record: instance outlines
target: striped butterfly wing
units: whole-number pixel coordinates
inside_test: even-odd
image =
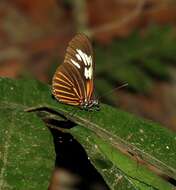
[[[71,40],[66,51],[64,62],[61,66],[59,66],[53,78],[52,87],[53,94],[57,100],[64,103],[72,105],[82,105],[85,101],[90,102],[91,99],[92,101],[93,95],[93,73],[94,69],[93,52],[91,44],[88,38],[83,34],[78,34]]]

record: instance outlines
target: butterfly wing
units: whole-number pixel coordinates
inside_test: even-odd
[[[91,44],[88,38],[83,34],[78,34],[71,40],[66,51],[64,62],[61,66],[59,66],[53,78],[52,86],[53,92],[53,96],[61,102],[73,105],[81,105],[81,103],[85,101],[85,100],[89,102],[92,98],[93,94],[93,73],[94,69],[93,52]]]

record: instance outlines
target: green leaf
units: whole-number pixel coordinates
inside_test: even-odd
[[[122,190],[129,185],[130,189],[147,189],[148,187],[156,189],[173,189],[173,186],[169,182],[158,176],[156,171],[163,175],[176,179],[176,135],[171,132],[167,129],[155,123],[141,119],[137,117],[122,111],[103,104],[101,104],[101,110],[97,111],[89,112],[81,110],[78,108],[58,103],[55,99],[52,98],[50,87],[34,80],[20,80],[0,79],[0,91],[1,97],[0,104],[4,106],[2,108],[19,109],[27,114],[36,113],[37,117],[41,117],[46,124],[53,125],[45,118],[50,118],[57,121],[64,120],[71,120],[77,125],[83,126],[70,129],[65,129],[65,131],[72,133],[85,148],[89,156],[97,169],[103,176],[105,180],[111,189],[119,189],[119,181],[116,185],[116,177],[123,176],[122,179]],[[99,150],[94,155],[99,155],[99,159],[93,156],[91,149],[86,148],[88,146],[93,147],[96,152],[95,145],[96,144]],[[88,144],[85,137],[89,137],[89,142]],[[156,170],[149,170],[150,167],[154,168]],[[102,168],[100,161],[104,165]],[[55,128],[59,126],[51,126]],[[101,160],[96,162],[93,160]],[[105,170],[102,169],[105,165]]]
[[[153,182],[148,184],[147,183],[148,180],[155,179],[154,183],[158,189],[170,189],[170,186],[165,182],[159,178],[158,178],[151,173],[145,171],[145,168],[141,168],[138,164],[135,163],[135,161],[129,160],[129,158],[122,154],[116,149],[112,147],[109,143],[105,142],[102,138],[100,138],[91,131],[88,129],[84,128],[80,126],[76,126],[78,127],[71,129],[71,133],[75,136],[78,141],[83,145],[93,164],[97,169],[103,176],[111,189],[146,189],[146,190],[150,189],[155,189],[152,185]],[[138,177],[136,179],[135,175],[140,177],[141,177],[140,182]]]
[[[94,135],[91,139],[92,145],[93,146],[98,143],[103,150],[103,155],[106,155],[107,158],[113,162],[115,162],[117,167],[127,174],[131,172],[127,169],[130,169],[135,172],[130,173],[130,177],[137,179],[145,183],[146,184],[156,188],[162,189],[166,188],[167,184],[163,185],[163,183],[158,181],[158,177],[152,174],[142,167],[140,167],[140,161],[142,161],[148,165],[153,166],[164,174],[171,177],[176,178],[176,172],[175,168],[176,164],[175,158],[176,148],[176,136],[168,130],[163,128],[157,124],[139,119],[131,115],[116,109],[103,105],[100,112],[96,113],[91,113],[83,115],[81,114],[80,118],[76,119],[76,123],[90,129],[93,133],[97,135],[99,140],[98,141]],[[131,162],[126,158],[127,161],[123,163],[123,160],[125,160],[123,153],[132,159],[136,159],[136,162]],[[84,136],[78,129],[76,135],[77,136],[82,136],[85,140],[86,136]],[[121,157],[122,162],[116,162],[118,161],[113,159]],[[168,188],[166,189],[171,189],[171,187],[168,183]],[[130,165],[126,164],[130,162]],[[134,171],[140,171],[139,173]]]
[[[1,116],[0,125],[0,189],[6,190],[10,189],[17,190],[24,190],[29,189],[34,190],[43,189],[47,189],[49,182],[50,177],[54,166],[54,149],[52,145],[52,138],[48,130],[44,125],[42,121],[33,113],[27,113],[20,111],[18,109],[13,109],[2,107],[0,109],[0,118]]]

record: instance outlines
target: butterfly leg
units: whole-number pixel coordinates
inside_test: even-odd
[[[98,111],[100,110],[100,105],[99,104],[95,106],[95,110]]]

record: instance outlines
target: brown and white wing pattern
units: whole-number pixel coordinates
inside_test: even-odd
[[[66,51],[64,62],[61,66],[59,66],[53,78],[52,85],[52,91],[55,98],[61,102],[72,105],[81,105],[84,101],[88,102],[92,99],[94,87],[93,80],[94,63],[93,58],[93,52],[91,44],[88,38],[83,34],[78,34],[71,40]]]

